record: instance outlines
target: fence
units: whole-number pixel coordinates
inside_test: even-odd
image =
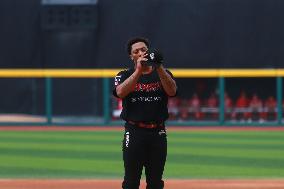
[[[34,98],[33,101],[41,103],[39,110],[17,113],[17,111],[9,110],[9,112],[1,111],[0,116],[0,125],[117,125],[122,123],[117,117],[120,109],[116,109],[116,103],[111,94],[112,79],[121,69],[23,69],[0,69],[0,80],[14,79],[17,82],[29,78],[33,84],[37,82],[39,87],[33,87],[31,94]],[[200,106],[198,110],[189,105],[185,105],[184,112],[190,115],[198,113],[197,117],[203,114],[204,119],[191,119],[170,118],[168,125],[248,125],[279,126],[283,125],[283,107],[282,103],[283,95],[283,85],[282,78],[284,75],[284,69],[170,69],[176,78],[181,79],[185,79],[185,84],[189,79],[200,78],[213,79],[216,83],[218,93],[217,97],[218,105],[213,107],[207,106]],[[235,107],[227,108],[225,103],[226,86],[226,82],[233,78],[237,79],[242,78],[248,81],[256,77],[261,82],[268,78],[275,82],[275,89],[276,103],[272,111],[276,118],[264,120],[262,116],[270,113],[267,107],[256,108],[248,107]],[[64,115],[64,111],[60,112],[58,105],[72,94],[64,91],[69,87],[76,87],[73,83],[77,83],[77,92],[74,98],[82,98],[84,103],[74,103],[70,109],[84,109],[85,104],[91,111],[75,115]],[[91,103],[88,100],[84,101],[84,87],[83,83],[89,81],[85,91],[92,90],[96,100]],[[244,114],[245,121],[241,119],[235,120],[227,119],[227,115],[231,113],[235,115]],[[177,107],[169,107],[171,114],[180,114],[181,112],[181,105]],[[180,85],[178,82],[179,91],[186,91],[191,87],[186,84]],[[41,90],[41,96],[32,94],[40,88]],[[15,104],[15,108],[19,107],[16,100],[11,100],[12,104]],[[59,95],[55,98],[57,90],[62,90],[62,95]],[[262,114],[256,121],[254,115],[258,113]],[[5,81],[1,89],[6,90]],[[71,105],[76,99],[70,100]],[[96,87],[94,88],[90,87],[93,83]],[[62,82],[61,86],[55,86]],[[97,107],[94,111],[91,107]],[[208,119],[208,115],[212,117],[214,118]],[[69,81],[68,85],[64,84]]]

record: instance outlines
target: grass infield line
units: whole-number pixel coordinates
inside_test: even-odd
[[[0,131],[97,131],[103,131],[120,130],[124,130],[123,126],[0,126]],[[212,131],[216,130],[217,131],[284,131],[284,127],[272,126],[259,127],[241,126],[222,126],[218,127],[214,126],[201,126],[203,127],[197,126],[168,126],[167,129],[170,130],[174,131],[187,130],[200,131],[205,130]]]

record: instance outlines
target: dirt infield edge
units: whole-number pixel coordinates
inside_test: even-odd
[[[121,180],[113,179],[115,180],[101,179],[0,179],[0,188],[11,189],[76,189],[116,189],[121,188]],[[284,179],[259,179],[255,180],[247,179],[242,180],[236,179],[230,179],[220,180],[214,179],[210,180],[200,179],[187,180],[175,179],[167,179],[165,183],[165,189],[228,189],[284,189]],[[141,188],[145,188],[145,181],[141,181]]]

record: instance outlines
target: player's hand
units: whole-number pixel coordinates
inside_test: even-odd
[[[147,57],[149,64],[150,64],[157,68],[160,67],[163,62],[164,59],[162,53],[156,49],[152,49],[150,50],[149,51]]]
[[[148,66],[146,64],[148,60],[146,57],[148,55],[146,52],[145,54],[140,56],[137,60],[137,62],[136,69],[140,72],[142,72],[144,66]]]

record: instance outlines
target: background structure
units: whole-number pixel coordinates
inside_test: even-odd
[[[110,0],[31,0],[27,1],[13,0],[1,0],[0,5],[0,69],[80,69],[86,70],[109,71],[107,80],[104,75],[86,78],[62,78],[66,70],[48,80],[46,75],[39,78],[32,74],[20,79],[18,73],[10,74],[9,78],[0,74],[0,86],[3,90],[0,96],[0,113],[5,115],[0,118],[0,122],[21,122],[15,117],[8,117],[17,114],[17,118],[23,114],[32,116],[32,120],[47,122],[55,121],[73,123],[81,123],[86,122],[91,124],[95,122],[107,124],[118,119],[119,109],[119,102],[111,97],[112,83],[112,77],[116,74],[110,70],[116,67],[117,71],[132,66],[125,49],[126,40],[134,36],[143,36],[149,38],[153,47],[160,49],[165,57],[165,66],[171,69],[179,69],[185,73],[178,76],[179,95],[177,101],[171,103],[171,110],[173,114],[178,114],[172,120],[180,122],[197,121],[216,122],[220,124],[225,120],[249,123],[253,121],[257,123],[281,124],[282,110],[282,90],[283,86],[281,70],[273,70],[283,68],[284,25],[282,23],[284,2],[280,0],[243,0],[237,1],[215,0],[154,0],[146,2],[142,0],[125,0],[121,2]],[[217,74],[213,77],[208,75],[206,71],[198,75],[185,69],[249,69],[253,69],[241,79],[244,70],[238,70],[238,74],[232,77],[228,73],[223,81],[222,74]],[[200,102],[200,113],[196,110],[180,110],[175,107],[190,107],[190,102],[196,93]],[[256,95],[261,104],[256,110],[256,116],[252,113],[251,100]],[[225,113],[226,101],[223,97],[228,95],[231,100],[230,115],[226,117]],[[238,97],[244,92],[248,102],[242,105],[237,105]],[[268,100],[271,96],[273,99],[270,105],[271,115],[268,117]],[[263,72],[260,76],[255,77],[255,72]],[[275,74],[266,75],[272,69]],[[46,118],[47,114],[55,119]],[[240,119],[238,113],[244,114]]]

